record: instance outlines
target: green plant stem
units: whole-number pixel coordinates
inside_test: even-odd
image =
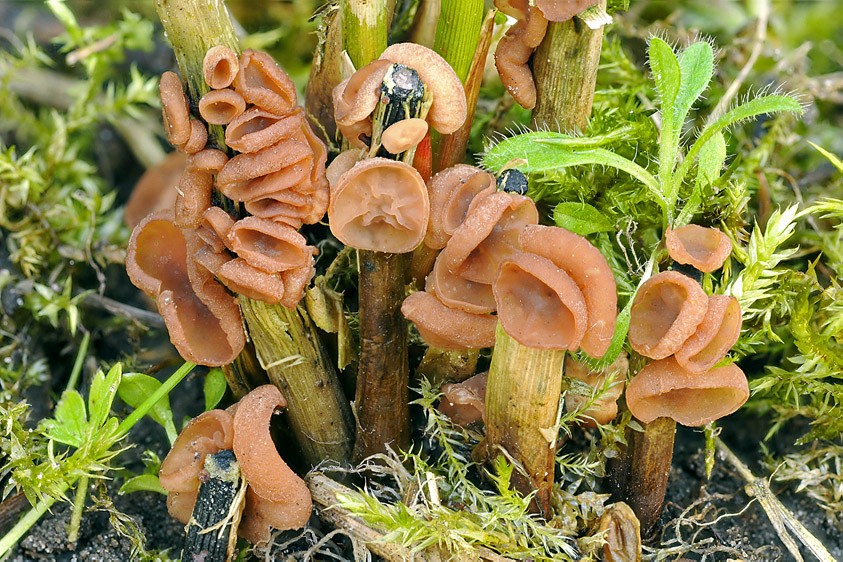
[[[478,41],[484,14],[484,0],[441,0],[441,5],[434,43],[434,50],[444,58],[454,70],[461,81],[465,84]]]
[[[90,332],[85,332],[72,368],[66,388],[66,390],[70,390],[75,389],[78,383],[85,357],[87,356],[87,352],[90,340]]]
[[[78,539],[82,516],[84,511],[85,504],[87,497],[87,492],[89,485],[89,479],[86,475],[79,478],[75,495],[71,517],[68,527],[68,542],[75,543]]]
[[[388,12],[387,0],[342,0],[341,5],[342,9],[344,46],[354,66],[358,69],[379,57],[387,46],[387,20]]]
[[[118,440],[126,435],[132,427],[150,411],[154,405],[165,396],[187,376],[197,366],[194,363],[186,362],[155,390],[155,392],[119,424],[116,433],[116,440]]]
[[[491,461],[503,452],[523,467],[523,473],[516,468],[512,476],[512,486],[525,495],[535,491],[534,507],[546,517],[551,513],[550,497],[553,482],[558,431],[557,422],[560,411],[565,351],[532,349],[522,345],[508,335],[498,322],[495,345],[489,372],[485,405],[486,439],[479,452]]]
[[[576,17],[568,21],[549,24],[545,38],[533,55],[533,66],[538,100],[532,116],[533,126],[566,132],[586,129],[591,112],[604,29],[592,30]],[[600,5],[605,8],[606,0],[601,0]]]

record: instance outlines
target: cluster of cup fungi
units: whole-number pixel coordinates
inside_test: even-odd
[[[326,169],[327,148],[311,129],[297,104],[295,86],[268,54],[247,50],[239,56],[223,45],[210,49],[204,59],[204,78],[211,90],[191,108],[179,78],[169,71],[161,78],[162,113],[170,142],[185,154],[173,203],[146,216],[134,227],[126,265],[132,281],[155,300],[176,348],[186,360],[209,366],[230,364],[242,350],[247,339],[236,295],[296,308],[314,273],[315,250],[297,230],[328,217],[332,234],[349,248],[392,254],[423,251],[433,258],[414,273],[419,283],[399,308],[431,348],[456,351],[494,348],[491,371],[444,387],[440,408],[457,424],[485,423],[489,440],[523,463],[528,476],[515,487],[536,494],[536,511],[549,514],[554,450],[541,433],[544,459],[532,460],[527,444],[496,436],[509,419],[489,398],[508,385],[518,385],[519,369],[503,368],[505,351],[513,346],[556,353],[579,351],[595,359],[605,356],[614,338],[617,315],[617,292],[612,270],[600,251],[585,238],[557,227],[542,226],[536,206],[526,194],[527,178],[515,169],[498,176],[464,163],[431,173],[431,129],[446,136],[463,126],[467,113],[464,86],[445,60],[427,47],[398,43],[335,87],[333,94],[335,121],[348,146]],[[618,414],[618,400],[625,391],[625,406],[643,423],[667,416],[684,425],[699,426],[735,411],[748,397],[746,378],[736,365],[717,366],[737,340],[741,323],[741,309],[733,297],[706,294],[694,275],[719,268],[732,250],[729,240],[718,230],[692,225],[666,231],[665,247],[676,266],[644,281],[632,303],[629,341],[632,351],[651,360],[626,384],[630,362],[624,352],[600,372],[568,356],[564,376],[606,391],[580,415],[586,425],[610,423]],[[161,467],[160,482],[169,491],[167,506],[176,519],[193,525],[199,489],[213,471],[238,463],[243,480],[229,492],[246,498],[230,522],[238,535],[255,543],[268,541],[271,530],[304,527],[312,512],[309,488],[279,457],[268,431],[272,412],[287,405],[279,390],[270,385],[256,388],[228,410],[209,410],[187,424]],[[524,107],[535,105],[535,88],[526,61],[543,36],[548,20],[568,19],[592,2],[559,10],[560,1],[495,2],[500,9],[518,20],[498,46],[496,61],[505,85]],[[207,124],[224,126],[229,153],[209,145]],[[569,393],[564,407],[576,410],[586,398]],[[561,363],[549,361],[546,377],[559,380]],[[399,90],[408,91],[397,105],[385,99]],[[553,423],[535,419],[533,434]],[[215,457],[228,450],[234,454],[221,461]]]

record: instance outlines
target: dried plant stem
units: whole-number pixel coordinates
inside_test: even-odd
[[[247,342],[243,350],[233,362],[221,368],[227,383],[235,399],[238,400],[245,396],[251,390],[269,382],[267,374],[262,368],[258,359],[254,344],[251,340]]]
[[[537,102],[532,119],[534,127],[546,128],[562,131],[585,130],[591,112],[604,28],[592,30],[576,17],[569,21],[549,24],[545,38],[533,55],[533,68],[537,91]],[[599,4],[605,8],[605,0]]]
[[[609,479],[616,500],[625,502],[633,509],[640,521],[642,534],[646,535],[652,531],[660,516],[665,495],[672,458],[676,426],[676,422],[669,418],[659,418],[644,426],[643,432],[628,428],[626,433],[627,445],[616,458],[612,459],[609,465]]]
[[[489,372],[485,408],[486,439],[480,452],[490,460],[504,452],[523,467],[523,474],[518,470],[513,472],[512,486],[524,494],[536,491],[534,505],[545,517],[550,515],[550,497],[554,474],[559,414],[565,351],[532,349],[522,345],[506,334],[499,323],[497,328],[496,341]]]
[[[387,35],[388,27],[387,23],[388,11],[387,0],[342,0],[343,38],[345,49],[354,65],[358,69],[380,56],[387,46]]]
[[[309,318],[299,309],[291,310],[279,305],[272,305],[240,296],[240,304],[262,366],[267,371],[270,381],[281,390],[288,403],[287,413],[291,426],[307,462],[314,466],[326,458],[345,463],[351,455],[353,437],[350,407],[345,399],[336,373],[319,341],[317,332]]]

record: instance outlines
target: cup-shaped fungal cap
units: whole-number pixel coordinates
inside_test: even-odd
[[[178,184],[178,194],[175,201],[174,212],[174,223],[181,228],[196,228],[201,224],[203,212],[211,206],[211,195],[213,188],[213,175],[219,172],[227,161],[227,157],[224,152],[214,149],[205,149],[194,154],[189,157],[186,168]]]
[[[742,315],[739,301],[732,296],[718,295],[711,295],[709,299],[706,315],[695,331],[675,354],[676,361],[685,369],[691,372],[700,373],[707,371],[726,355],[736,342],[740,334]]]
[[[215,253],[220,253],[227,249],[228,238],[228,234],[235,221],[229,214],[219,207],[211,206],[204,211],[200,225],[196,233],[199,238]]]
[[[495,338],[496,317],[489,314],[476,314],[447,307],[432,294],[427,292],[416,292],[406,298],[402,305],[401,310],[405,317],[414,323],[425,342],[432,347],[447,349],[473,349],[493,347]]]
[[[429,214],[429,203],[427,189],[422,178],[414,168],[404,163],[381,158],[370,158],[359,162],[342,176],[332,190],[328,211],[331,230],[336,237],[345,244],[355,248],[390,253],[402,253],[411,251],[420,243],[426,232]]]
[[[191,135],[191,130],[189,106],[180,80],[174,72],[168,71],[162,74],[159,84],[159,90],[162,106],[162,111],[164,126],[169,142],[174,146],[181,146],[188,142]]]
[[[462,126],[467,117],[467,103],[462,83],[448,63],[434,51],[424,46],[413,43],[402,43],[389,46],[379,58],[404,65],[415,70],[432,96],[432,103],[426,120],[441,134],[451,134]]]
[[[312,196],[289,189],[285,189],[276,193],[272,193],[245,203],[245,208],[251,215],[268,219],[278,220],[298,230],[304,222],[310,211]]]
[[[334,115],[337,125],[351,126],[367,119],[374,111],[380,98],[380,88],[387,71],[391,64],[390,60],[376,60],[357,70],[353,75],[336,86],[333,91]]]
[[[162,162],[155,166],[148,168],[135,185],[124,210],[124,222],[129,228],[133,228],[145,217],[153,212],[173,207],[177,193],[177,187],[181,176],[187,166],[187,156],[183,153],[175,151],[167,155]]]
[[[424,241],[425,245],[433,249],[444,248],[454,232],[465,220],[470,205],[475,198],[495,193],[495,178],[490,174],[470,165],[458,164],[439,172],[429,180],[428,187],[430,202],[430,219],[426,236]]]
[[[331,187],[336,186],[343,174],[351,169],[358,161],[361,155],[359,150],[355,149],[349,149],[337,155],[326,169],[326,177]]]
[[[659,417],[668,417],[685,426],[701,426],[735,412],[745,403],[749,395],[747,379],[739,366],[732,364],[711,370],[701,374],[692,373],[684,369],[672,357],[647,364],[629,383],[626,390],[626,402],[633,415],[642,422],[649,423]]]
[[[488,378],[488,371],[473,376],[462,382],[444,384],[441,388],[442,396],[438,409],[447,416],[457,425],[464,426],[475,422],[482,421],[485,411],[485,397]]]
[[[195,154],[205,148],[208,136],[206,126],[196,119],[190,119],[190,134],[187,142],[181,145],[176,145],[179,150],[189,154]]]
[[[494,5],[498,10],[511,17],[517,20],[525,19],[529,8],[529,0],[494,0]]]
[[[474,202],[470,207],[464,221],[453,233],[452,237],[440,256],[449,271],[467,280],[488,284],[494,283],[500,264],[520,250],[519,235],[524,226],[538,223],[538,213],[535,205],[531,199],[516,194],[504,192],[495,192]]]
[[[234,88],[247,102],[276,115],[282,115],[294,109],[297,103],[297,96],[295,86],[290,78],[276,63],[269,54],[260,51],[246,50],[241,54],[239,61],[240,69],[233,82]]]
[[[371,140],[373,128],[372,119],[368,118],[349,125],[338,124],[337,126],[342,136],[347,139],[351,147],[358,149],[368,148]]]
[[[653,359],[663,359],[677,352],[688,338],[696,331],[706,314],[708,303],[708,297],[698,283],[689,277],[674,271],[666,271],[653,276],[641,285],[632,304],[629,332],[629,341],[632,348],[640,354]]]
[[[666,233],[666,245],[670,257],[678,263],[690,265],[703,272],[712,272],[721,267],[730,254],[732,249],[731,242],[725,233],[715,228],[707,228],[692,224],[675,229],[668,229]]]
[[[230,89],[223,89],[221,90],[212,90],[203,95],[199,102],[199,113],[208,124],[227,125],[234,119],[243,114],[246,109],[246,103],[240,94]]]
[[[428,131],[428,125],[425,120],[418,118],[411,118],[399,121],[391,125],[382,133],[381,142],[384,148],[391,154],[399,154],[417,146],[423,139]]]
[[[232,84],[239,70],[239,62],[236,53],[228,47],[223,45],[218,45],[208,50],[205,55],[203,61],[203,75],[207,85],[216,90],[226,88]]]
[[[493,286],[499,320],[505,332],[524,346],[539,349],[575,350],[579,347],[586,329],[588,318],[586,304],[582,293],[571,277],[548,259],[533,254],[521,253],[502,263],[499,274]]]
[[[265,385],[257,388],[241,399],[234,414],[233,425],[234,429],[233,450],[240,465],[242,474],[260,503],[267,503],[265,507],[255,506],[265,524],[278,530],[297,529],[305,525],[312,511],[312,499],[308,488],[304,481],[293,472],[279,455],[270,434],[270,420],[276,408],[286,406],[286,401],[277,388],[271,385]],[[266,528],[266,539],[270,531]],[[244,516],[250,515],[248,509]]]
[[[527,225],[521,233],[519,240],[523,250],[548,258],[558,267],[564,270],[575,282],[583,294],[588,312],[588,324],[581,345],[581,349],[593,357],[602,357],[609,348],[614,332],[617,313],[617,289],[611,269],[603,255],[584,238],[561,228],[535,225]]]
[[[258,152],[249,154],[238,154],[229,160],[217,177],[217,187],[228,197],[236,201],[249,201],[285,189],[291,188],[308,179],[313,163],[311,150],[306,144],[292,139],[285,139]]]
[[[168,329],[171,341],[184,359],[201,365],[216,366],[231,363],[246,343],[240,313],[235,300],[203,269],[197,267],[188,257],[186,234],[196,235],[189,231],[184,232],[173,224],[170,213],[148,215],[134,230],[128,246],[126,261],[127,273],[134,284],[155,299]]]
[[[534,48],[525,45],[525,38],[528,26],[524,19],[511,27],[499,42],[494,54],[495,64],[499,75],[504,86],[511,96],[525,109],[534,109],[537,99],[537,92],[531,68],[528,64]]]
[[[275,273],[304,266],[309,263],[314,249],[308,246],[305,238],[294,229],[285,224],[252,216],[237,221],[228,232],[229,244],[233,251],[251,265],[268,273]]]
[[[294,309],[303,298],[305,290],[315,273],[315,261],[311,258],[309,263],[297,268],[285,271],[279,274],[284,284],[284,294],[279,303],[289,309]]]
[[[568,0],[564,1],[554,0],[535,0],[536,7],[540,9],[547,20],[556,22],[567,21],[590,7],[597,4],[597,0]]]
[[[200,484],[199,475],[203,468],[205,457],[209,454],[232,448],[233,442],[233,417],[224,410],[215,409],[203,413],[189,421],[182,430],[160,467],[159,478],[161,485],[169,492],[196,492]]]
[[[589,386],[595,391],[603,391],[597,400],[580,413],[586,420],[584,425],[588,427],[594,427],[598,424],[606,424],[612,421],[617,416],[618,410],[617,402],[624,389],[628,368],[628,359],[625,353],[621,353],[616,360],[603,371],[593,371],[586,365],[577,361],[574,357],[567,357],[565,363],[565,375],[570,378],[578,380]],[[565,395],[565,404],[566,410],[571,411],[578,409],[592,400],[591,396],[570,392]]]
[[[465,311],[474,314],[486,314],[496,311],[496,306],[491,284],[486,284],[467,280],[449,271],[441,253],[434,262],[433,270],[426,280],[425,290],[437,296],[447,307]]]
[[[168,492],[166,500],[166,504],[168,512],[173,518],[182,523],[186,524],[190,521],[192,514],[198,495],[198,489],[188,492]]]
[[[216,273],[218,279],[232,291],[252,299],[274,304],[280,302],[284,297],[284,285],[282,277],[276,273],[268,273],[251,265],[241,258],[236,258],[223,264]]]
[[[242,153],[254,153],[274,144],[281,140],[293,138],[298,130],[302,127],[304,118],[301,110],[297,109],[290,113],[280,116],[270,113],[254,106],[231,121],[226,128],[225,135],[226,145]]]

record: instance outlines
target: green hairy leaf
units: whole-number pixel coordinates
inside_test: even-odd
[[[91,383],[88,402],[89,404],[90,424],[95,429],[101,427],[106,421],[108,417],[122,377],[122,365],[118,363],[111,368],[106,375],[101,370],[95,375]]]
[[[85,440],[89,427],[84,398],[76,390],[68,390],[63,393],[54,411],[54,418],[45,420],[41,425],[43,431],[49,438],[61,443],[76,447],[80,447]]]
[[[557,205],[554,211],[554,221],[557,226],[579,235],[584,236],[595,233],[614,231],[614,224],[606,216],[594,207],[586,203],[576,202],[564,202]]]

